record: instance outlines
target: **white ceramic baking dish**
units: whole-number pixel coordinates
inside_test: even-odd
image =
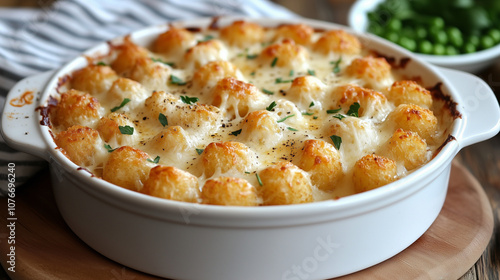
[[[130,191],[94,177],[68,160],[56,147],[47,126],[40,125],[41,115],[35,108],[46,105],[50,95],[54,94],[59,78],[87,64],[83,57],[78,57],[57,71],[45,73],[22,80],[9,92],[2,120],[2,133],[8,144],[15,148],[49,160],[55,198],[61,214],[69,226],[83,241],[105,256],[124,265],[150,274],[177,279],[323,279],[347,274],[358,271],[388,259],[406,248],[421,236],[433,222],[441,210],[446,194],[452,160],[461,148],[496,135],[500,128],[500,112],[498,103],[488,85],[478,78],[469,74],[430,66],[403,49],[373,36],[359,34],[364,45],[386,55],[397,58],[412,57],[403,71],[410,76],[420,76],[427,86],[443,81],[443,91],[455,101],[462,117],[455,120],[449,132],[456,138],[447,143],[433,160],[407,177],[375,190],[339,199],[299,205],[260,207],[238,207],[201,205],[165,200]],[[131,38],[138,43],[148,43],[167,26],[156,26],[133,33]],[[19,107],[9,106],[11,100],[30,90],[35,92],[35,102]],[[328,29],[345,27],[318,21],[297,19],[316,28]],[[86,54],[106,53],[108,45],[104,43],[90,50]],[[275,26],[285,21],[261,18],[258,23]],[[210,19],[189,21],[188,26],[208,26]]]

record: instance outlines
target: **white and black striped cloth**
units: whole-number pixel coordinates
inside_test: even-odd
[[[41,9],[0,9],[0,114],[3,109],[6,95],[16,82],[27,76],[54,69],[59,67],[93,45],[150,25],[161,24],[175,20],[224,15],[239,15],[253,17],[291,18],[297,15],[267,0],[190,0],[59,0],[49,7]],[[7,186],[7,164],[13,162],[16,166],[16,185],[19,186],[47,164],[43,160],[9,148],[0,136],[0,193],[4,193]]]

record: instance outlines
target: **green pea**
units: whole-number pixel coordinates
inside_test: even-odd
[[[378,24],[372,24],[368,27],[368,31],[374,34],[379,36],[383,34],[384,33],[384,29]]]
[[[415,51],[417,49],[417,45],[415,41],[415,40],[412,39],[407,37],[401,37],[398,43],[403,47],[411,51]]]
[[[422,27],[418,27],[415,31],[417,38],[421,39],[425,39],[427,37],[428,33],[426,28]]]
[[[439,44],[443,44],[443,45],[448,43],[448,37],[445,31],[443,30],[438,30],[437,28],[433,28],[432,30],[431,28],[431,38],[434,42]]]
[[[444,28],[445,24],[443,18],[439,17],[435,17],[431,19],[429,23],[431,29],[432,28],[436,28],[440,29]]]
[[[487,34],[494,40],[495,44],[500,43],[500,30],[498,29],[490,29]]]
[[[385,34],[384,38],[385,38],[392,42],[397,43],[399,41],[399,37],[398,33],[394,32],[389,32]]]
[[[459,54],[459,52],[455,47],[451,45],[447,45],[446,48],[445,54],[448,55],[455,55]]]
[[[451,27],[446,30],[449,42],[454,46],[459,48],[460,47],[463,45],[463,40],[462,33],[458,28],[454,27]]]
[[[435,44],[434,46],[433,53],[436,55],[445,55],[446,51],[446,47],[444,45],[440,44]]]
[[[387,28],[392,31],[397,31],[401,30],[402,26],[402,22],[398,19],[392,18],[394,19],[389,20],[389,22],[387,24]]]
[[[420,41],[419,44],[418,48],[419,52],[425,54],[429,54],[433,53],[433,48],[434,48],[431,42],[427,40],[422,40],[424,41]]]
[[[467,42],[467,44],[466,42],[463,48],[463,52],[466,53],[472,53],[476,52],[476,45],[472,44],[474,43]]]
[[[487,35],[485,35],[480,38],[480,47],[483,49],[487,49],[493,47],[495,44],[495,42],[493,38]]]
[[[479,36],[475,35],[472,35],[467,38],[466,42],[472,44],[476,49],[480,44],[480,40]]]

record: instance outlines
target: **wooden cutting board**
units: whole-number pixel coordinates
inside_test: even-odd
[[[449,189],[443,209],[435,222],[424,235],[404,251],[389,260],[367,269],[338,279],[344,280],[357,279],[457,279],[470,269],[479,258],[489,242],[493,228],[493,216],[489,202],[482,188],[473,176],[462,166],[454,162],[452,168]],[[86,245],[67,227],[59,213],[54,200],[47,169],[16,192],[16,213],[17,223],[15,231],[16,272],[7,272],[12,279],[49,279],[53,280],[88,279],[113,279],[120,280],[159,279],[125,267],[102,256]],[[0,230],[0,260],[5,269],[9,250],[7,227],[2,226]],[[4,202],[1,210],[2,220],[7,222],[7,200],[2,198]]]

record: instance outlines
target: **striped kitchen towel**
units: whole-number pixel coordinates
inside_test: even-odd
[[[278,5],[266,0],[160,0],[58,0],[51,6],[39,9],[0,9],[0,114],[3,109],[7,93],[14,84],[24,77],[57,68],[83,51],[96,44],[129,33],[134,30],[151,25],[161,24],[175,20],[224,15],[237,15],[253,17],[291,18],[297,15]],[[5,194],[7,186],[8,163],[14,163],[16,167],[16,186],[21,185],[47,164],[43,160],[9,148],[0,136],[0,194]]]

